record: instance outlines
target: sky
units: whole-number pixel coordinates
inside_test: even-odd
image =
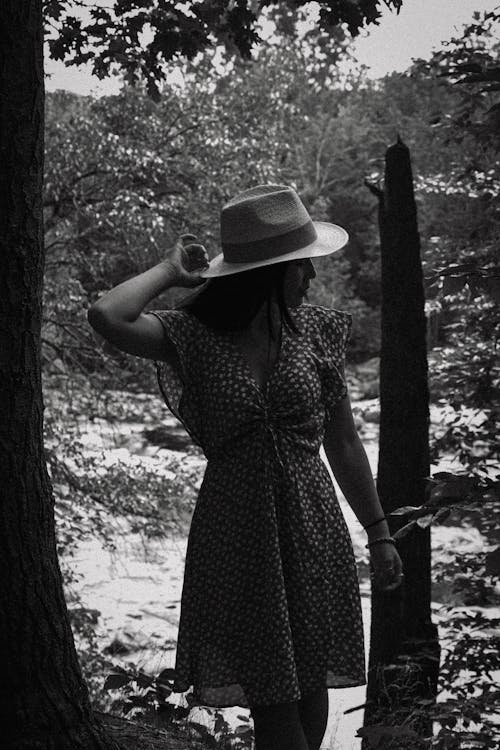
[[[442,42],[457,34],[463,24],[470,21],[474,11],[488,11],[500,6],[500,0],[403,0],[403,6],[398,16],[385,8],[379,26],[371,26],[355,41],[355,53],[361,63],[367,66],[370,77],[377,78],[393,71],[402,71],[410,65],[413,58],[427,58],[434,48],[439,48]],[[98,96],[117,93],[120,87],[120,79],[112,78],[102,82],[92,76],[85,68],[67,67],[62,63],[47,59],[45,67],[47,76],[46,83],[47,90],[66,89],[82,94]]]

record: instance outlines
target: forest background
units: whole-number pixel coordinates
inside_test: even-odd
[[[317,265],[318,276],[311,288],[309,301],[352,312],[354,325],[348,355],[348,373],[360,397],[375,397],[380,337],[380,256],[376,201],[366,186],[382,180],[385,150],[399,135],[411,150],[425,280],[431,401],[442,406],[443,421],[431,434],[433,457],[452,455],[465,476],[493,477],[498,470],[497,420],[499,304],[498,245],[500,176],[497,89],[472,76],[498,64],[498,17],[477,16],[461,37],[426,60],[418,60],[406,71],[372,81],[355,61],[348,37],[340,28],[328,36],[314,27],[302,32],[289,14],[274,14],[275,34],[247,61],[212,50],[201,53],[191,62],[177,62],[178,82],[163,83],[159,92],[125,82],[120,94],[95,99],[59,91],[47,94],[46,159],[44,206],[46,256],[42,348],[48,458],[56,501],[59,548],[69,592],[73,576],[71,556],[86,536],[98,534],[112,545],[112,514],[126,511],[147,538],[167,533],[173,505],[192,504],[196,493],[189,476],[183,487],[173,482],[165,496],[164,481],[148,470],[114,465],[104,472],[85,453],[75,425],[82,414],[95,421],[141,420],[157,389],[154,368],[109,346],[88,327],[85,310],[105,291],[159,262],[181,232],[195,233],[213,257],[218,251],[218,220],[221,204],[238,191],[263,181],[295,185],[314,219],[337,222],[348,230],[351,239],[346,250]],[[95,616],[74,600],[71,612],[74,630],[80,635],[80,657],[95,700],[107,706],[102,690],[106,659],[94,641]],[[480,566],[466,568],[468,578],[462,583],[472,604],[495,603],[495,579],[486,580]],[[168,307],[186,293],[174,288],[155,300],[154,308]],[[497,532],[498,524],[490,517],[486,527]]]

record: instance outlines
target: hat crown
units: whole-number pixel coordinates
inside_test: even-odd
[[[223,245],[256,242],[287,234],[311,222],[311,218],[300,198],[294,189],[288,186],[272,185],[260,185],[244,191],[236,196],[223,206],[221,213],[221,240]]]
[[[261,266],[330,254],[346,244],[348,240],[347,232],[341,226],[323,222],[313,221],[297,193],[293,188],[284,185],[266,184],[247,189],[227,202],[221,210],[221,240],[222,253],[211,260],[208,269],[200,272],[200,276],[207,277],[226,275],[256,268]]]

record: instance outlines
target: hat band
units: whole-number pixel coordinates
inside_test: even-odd
[[[308,222],[300,227],[276,236],[245,243],[222,243],[224,261],[231,263],[243,263],[271,259],[295,250],[301,249],[314,242],[317,238],[317,233],[313,223],[310,219]]]

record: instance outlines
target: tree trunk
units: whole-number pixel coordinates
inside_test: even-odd
[[[114,742],[106,738],[90,709],[88,693],[82,679],[64,597],[62,580],[56,553],[53,499],[43,448],[43,407],[40,365],[40,338],[43,267],[42,205],[44,97],[41,0],[2,0],[0,7],[0,104],[0,247],[2,262],[0,281],[1,326],[0,331],[0,400],[2,415],[0,426],[0,470],[2,481],[0,528],[0,652],[3,690],[0,705],[1,746],[6,750],[65,750],[119,748]]]
[[[398,142],[387,150],[384,192],[371,188],[378,193],[382,267],[382,328],[380,374],[380,439],[377,487],[385,514],[403,505],[420,505],[424,502],[425,478],[430,475],[428,436],[429,412],[424,294],[417,218],[409,151],[398,137]],[[430,528],[411,533],[398,542],[398,550],[404,565],[405,578],[402,586],[392,592],[372,591],[372,614],[365,726],[376,723],[389,724],[383,717],[398,712],[398,724],[415,709],[417,698],[436,698],[440,651],[437,629],[431,620]],[[432,725],[425,716],[411,726],[421,735],[432,735]],[[395,517],[388,522],[392,533],[405,524],[405,520]]]

